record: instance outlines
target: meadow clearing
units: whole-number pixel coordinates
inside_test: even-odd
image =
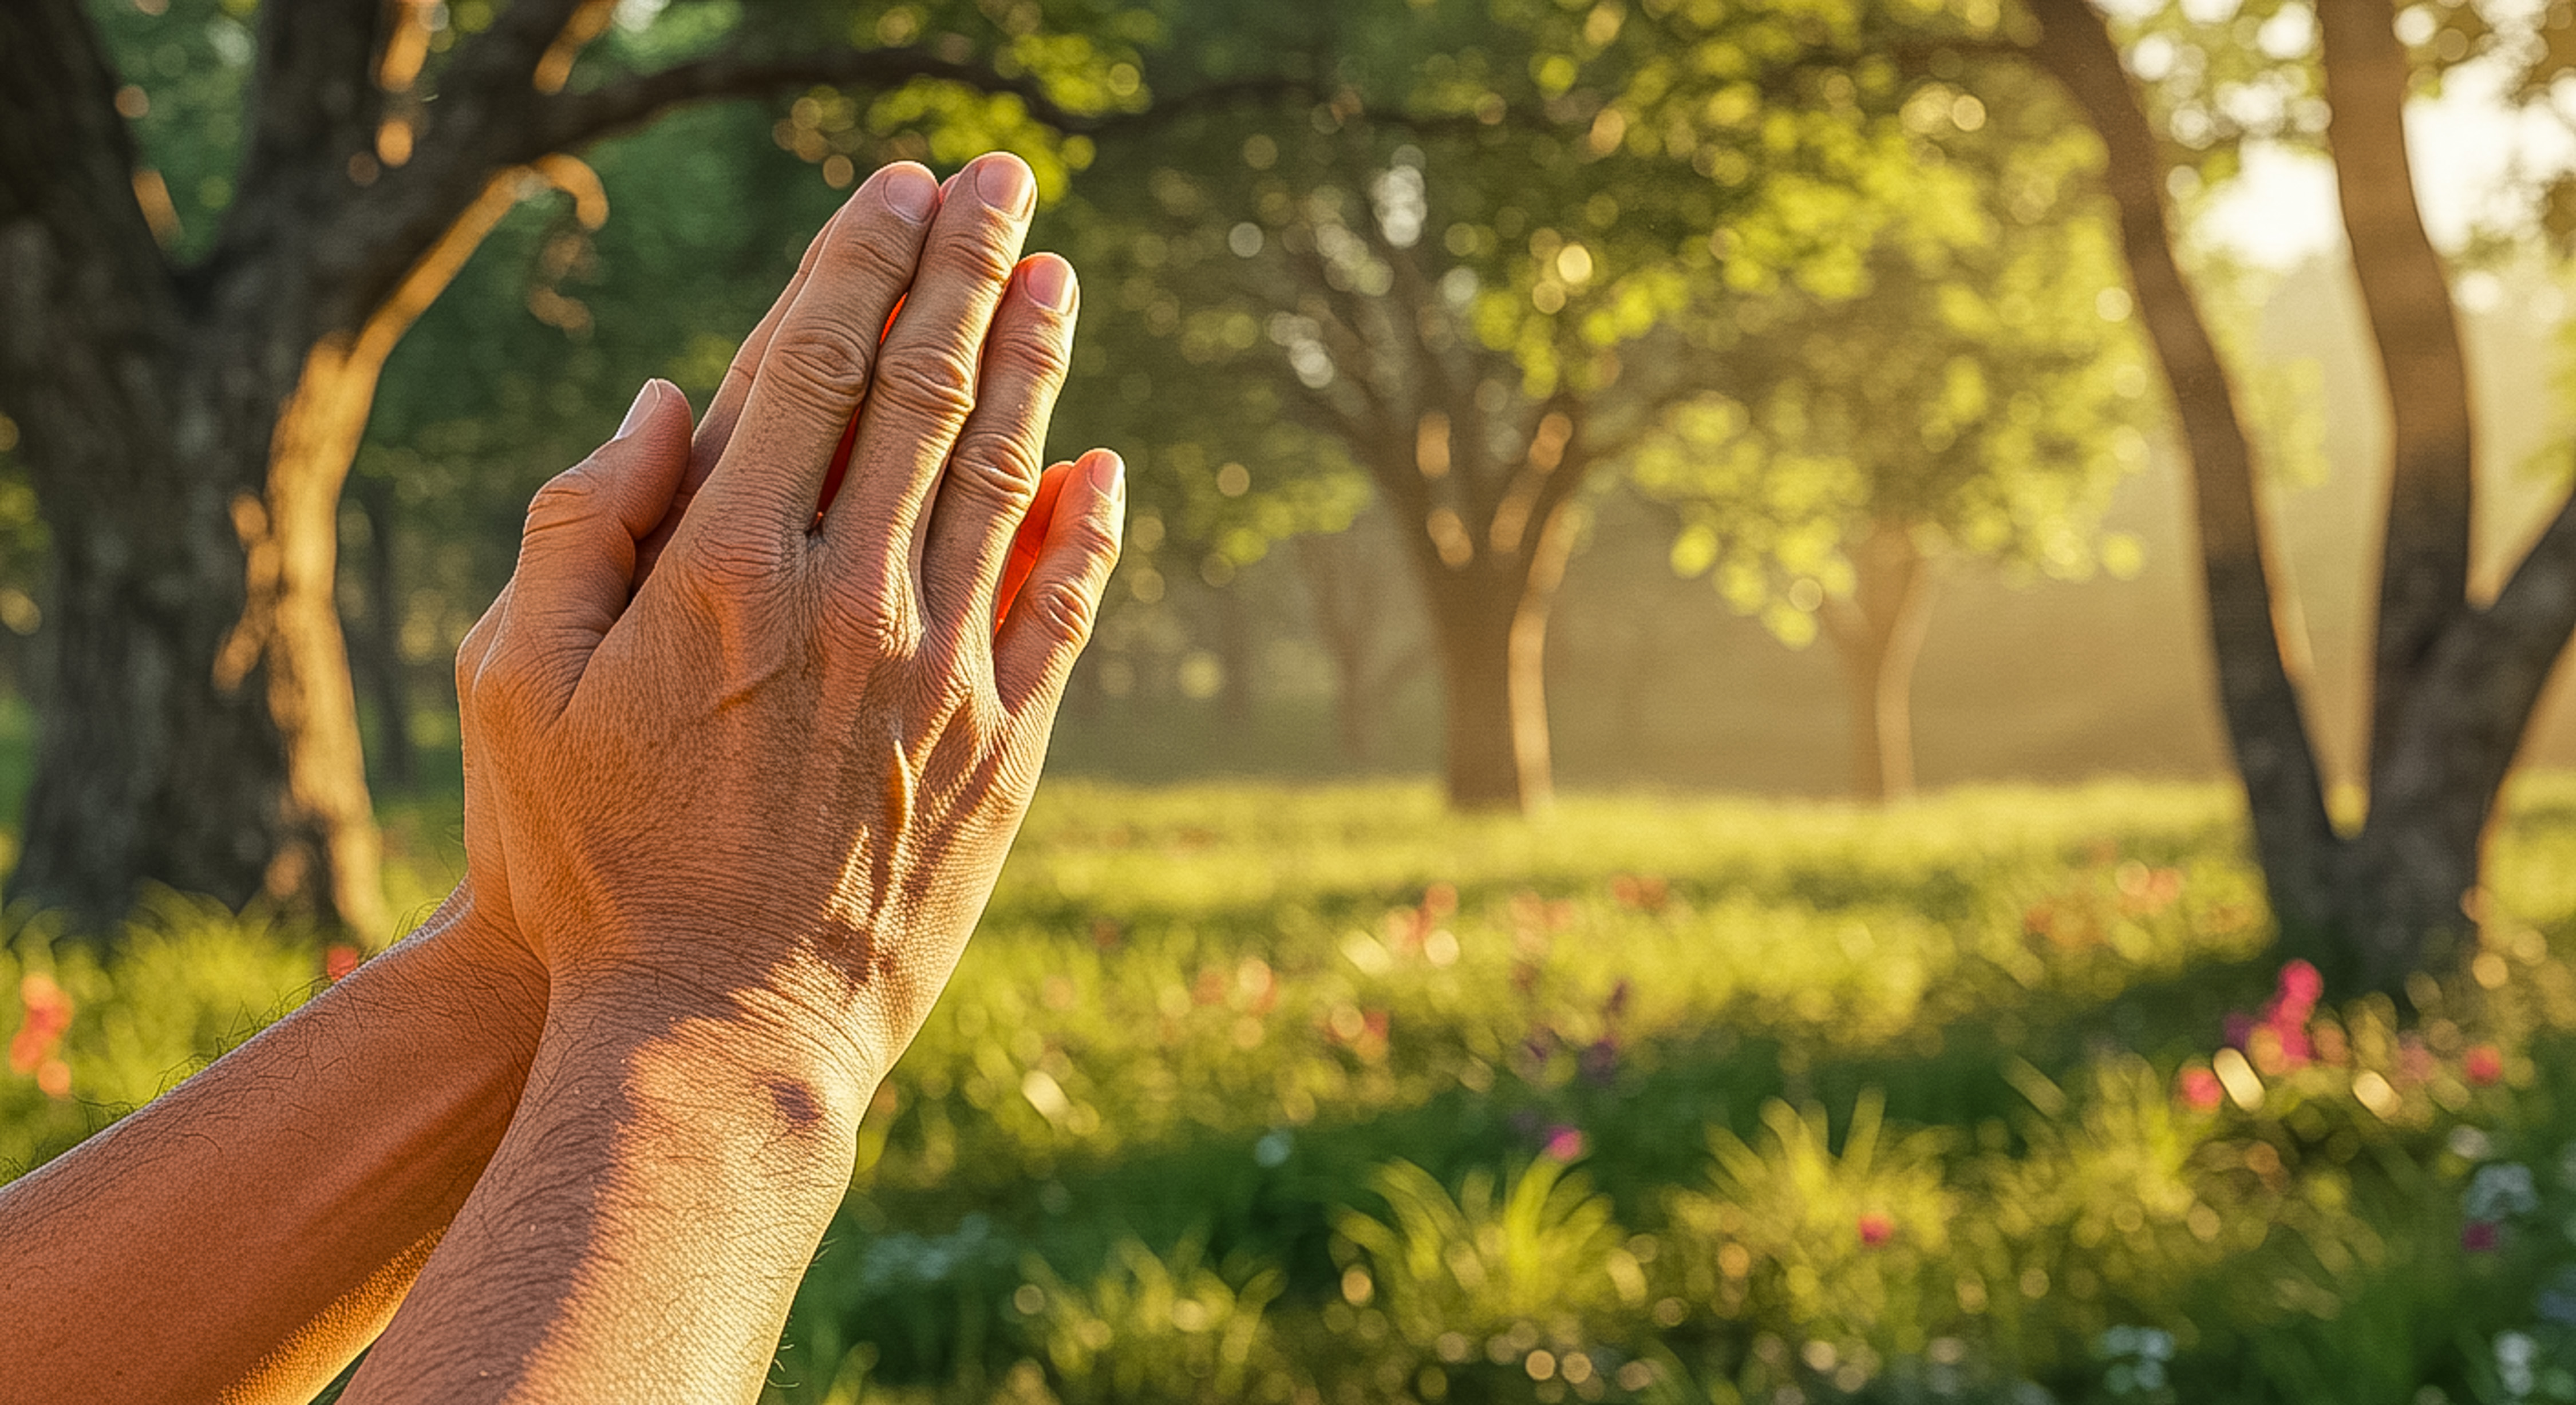
[[[1049,784],[958,977],[867,1120],[851,1192],[801,1292],[764,1398],[785,1405],[1016,1401],[2388,1401],[2576,1400],[2576,1007],[2576,776],[2523,780],[2497,839],[2478,950],[2415,981],[2411,1004],[2319,1001],[2306,969],[2276,955],[2228,791],[2178,783],[1967,789],[1888,809],[1628,793],[1573,796],[1536,822],[1451,817],[1429,785]],[[1,955],[0,1169],[34,1165],[307,996],[355,953],[169,897],[102,959],[20,917]],[[392,816],[400,894],[418,911],[456,872],[452,808]]]

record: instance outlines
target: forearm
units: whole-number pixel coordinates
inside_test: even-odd
[[[0,1375],[12,1400],[307,1400],[380,1331],[501,1140],[537,1041],[546,990],[523,950],[492,936],[457,898],[412,937],[145,1108],[0,1193]]]
[[[700,1402],[756,1397],[797,1284],[849,1181],[858,1115],[867,1094],[841,1072],[804,1065],[720,1018],[636,1017],[633,1006],[555,1008],[509,1134],[405,1305],[343,1399],[350,1402],[598,1400]]]

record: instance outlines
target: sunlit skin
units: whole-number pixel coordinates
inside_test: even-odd
[[[1067,362],[1077,293],[1061,259],[1019,256],[1035,185],[1015,157],[984,157],[942,190],[916,165],[879,171],[826,227],[696,426],[676,389],[648,384],[615,439],[539,492],[511,582],[460,648],[468,877],[422,931],[149,1107],[0,1193],[0,1372],[9,1399],[304,1400],[375,1339],[347,1400],[752,1399],[803,1268],[849,1180],[857,1119],[953,969],[1033,792],[1055,710],[1118,551],[1124,468],[1105,451],[1040,472],[1044,429]],[[846,430],[847,475],[824,501]]]

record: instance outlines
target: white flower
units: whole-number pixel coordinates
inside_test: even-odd
[[[2464,1198],[2464,1214],[2473,1221],[2494,1222],[2535,1210],[2540,1204],[2530,1167],[2515,1163],[2494,1163],[2481,1167],[2476,1173]]]

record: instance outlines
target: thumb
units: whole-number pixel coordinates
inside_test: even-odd
[[[556,711],[568,700],[590,655],[627,605],[640,541],[656,528],[671,504],[688,462],[692,424],[686,396],[664,380],[647,381],[615,436],[586,459],[543,485],[531,503],[511,589],[511,632],[538,664]]]

